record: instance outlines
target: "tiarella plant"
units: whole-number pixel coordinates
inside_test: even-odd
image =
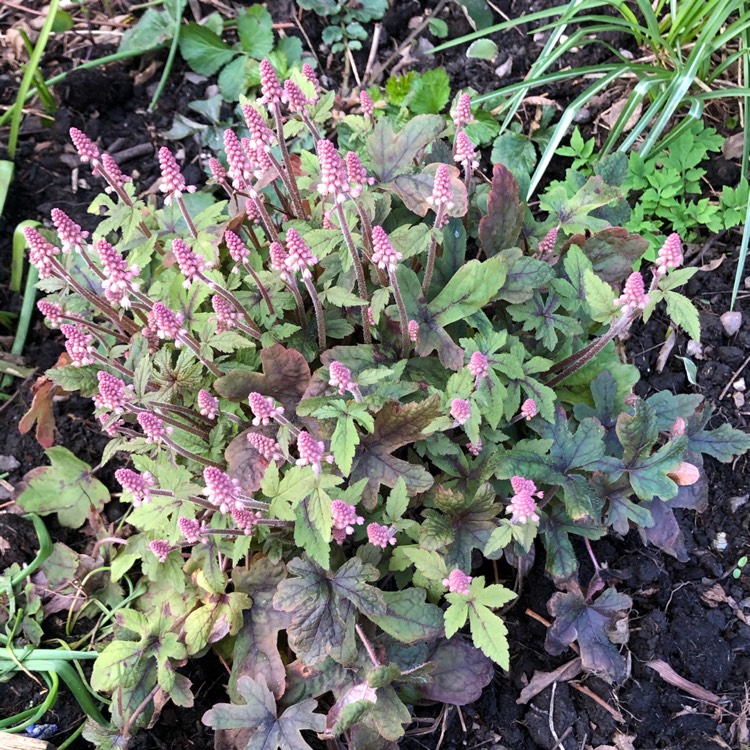
[[[676,289],[696,272],[683,267],[680,237],[670,236],[645,274],[630,272],[646,243],[603,219],[603,207],[622,196],[595,175],[570,196],[554,190],[542,202],[550,216],[539,224],[528,215],[509,170],[496,164],[489,187],[476,178],[477,156],[465,128],[473,119],[468,95],[459,97],[450,122],[433,114],[417,115],[399,130],[387,115],[374,120],[370,101],[356,125],[361,150],[341,153],[311,113],[323,92],[309,67],[281,84],[268,60],[261,63],[262,97],[243,105],[248,135],[224,132],[225,154],[206,165],[219,198],[200,211],[172,153],[160,150],[164,207],[144,203],[113,161],[79,130],[70,132],[80,155],[107,187],[90,209],[104,218],[91,237],[58,209],[52,217],[56,232],[25,231],[47,298],[38,304],[50,326],[61,328],[70,363],[48,372],[58,386],[92,396],[109,443],[103,460],[130,453],[133,466],[116,471],[128,510],[112,530],[94,523],[114,581],[141,576],[144,593],[118,612],[114,637],[95,661],[93,688],[112,695],[110,725],[86,730],[101,746],[121,745],[153,720],[168,699],[184,707],[194,701],[184,664],[213,648],[230,668],[228,698],[203,718],[235,747],[307,748],[304,731],[340,738],[351,748],[393,746],[413,720],[416,705],[429,701],[462,705],[477,699],[498,665],[510,668],[503,612],[517,596],[496,573],[524,575],[543,547],[547,572],[562,590],[551,599],[548,647],[557,654],[577,639],[584,666],[610,680],[623,680],[628,664],[609,636],[631,604],[602,573],[590,541],[637,526],[644,538],[681,557],[684,551],[672,508],[705,504],[701,453],[726,461],[749,447],[748,437],[726,425],[707,430],[711,411],[698,396],[660,393],[643,400],[632,394],[638,372],[618,358],[614,340],[663,301],[673,322],[698,338],[698,312]],[[576,552],[589,553],[594,578],[579,582]]]

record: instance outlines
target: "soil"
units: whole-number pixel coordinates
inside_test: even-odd
[[[409,736],[401,745],[405,748],[496,747],[517,750],[611,746],[642,749],[707,750],[737,746],[747,729],[745,685],[750,681],[750,634],[744,610],[750,605],[750,576],[731,577],[737,559],[750,548],[750,505],[744,477],[748,457],[729,467],[708,459],[705,466],[711,491],[709,510],[702,514],[676,510],[690,559],[684,563],[643,544],[636,532],[592,544],[598,559],[623,578],[619,589],[633,598],[628,647],[633,675],[616,689],[590,676],[548,688],[525,706],[515,701],[535,671],[551,671],[573,657],[572,651],[555,658],[544,652],[545,627],[526,610],[547,618],[546,604],[555,587],[543,575],[544,560],[540,554],[528,578],[535,581],[506,616],[511,646],[511,673],[498,674],[476,704],[452,711],[434,733]],[[17,174],[0,227],[0,246],[7,248],[15,224],[29,218],[47,221],[51,207],[59,206],[87,229],[96,222],[85,210],[100,188],[83,168],[71,192],[71,171],[78,163],[66,134],[72,125],[83,129],[105,149],[120,153],[146,142],[152,150],[120,165],[143,185],[155,185],[159,175],[155,154],[174,112],[187,112],[187,103],[203,97],[208,82],[189,82],[178,63],[155,112],[145,112],[157,78],[134,82],[151,59],[73,74],[54,91],[60,105],[51,128],[32,115],[25,120],[16,160]],[[727,337],[718,318],[728,307],[740,238],[729,233],[693,259],[700,266],[727,255],[719,267],[696,275],[687,292],[702,307],[703,349],[700,357],[688,352],[688,341],[680,336],[663,372],[657,372],[657,358],[668,327],[658,316],[633,330],[626,353],[642,372],[639,395],[666,388],[676,393],[698,392],[717,407],[713,420],[748,430],[748,415],[738,389],[722,393],[750,351],[750,309],[745,294],[737,302],[744,319],[738,334]],[[190,664],[187,672],[197,693],[193,709],[166,708],[154,729],[140,734],[131,746],[138,750],[212,747],[212,733],[199,722],[204,711],[224,699],[225,672],[215,655]],[[456,90],[468,85],[483,93],[523,78],[544,43],[513,29],[492,36],[503,53],[495,63],[466,60],[460,47],[411,63],[416,69],[444,65]],[[106,440],[97,429],[90,401],[73,396],[55,403],[57,441],[95,467]],[[30,381],[15,392],[13,402],[0,406],[0,456],[14,456],[20,464],[6,479],[13,485],[27,470],[45,463],[44,452],[31,435],[19,436],[14,427],[31,402]],[[13,515],[0,515],[0,538],[13,538],[12,550],[0,551],[0,569],[32,560],[37,546],[33,526]],[[424,7],[435,7],[436,1],[396,0],[384,20],[379,59],[384,59],[409,34],[409,22]],[[37,315],[23,355],[40,373],[54,364],[62,349],[58,334],[47,330]],[[23,675],[0,685],[0,720],[40,701],[38,686]],[[648,663],[662,659],[684,678],[722,697],[721,706],[701,702],[666,682]],[[43,721],[60,725],[51,741],[59,745],[83,719],[75,701],[64,689],[56,707]],[[188,183],[199,181],[199,143],[190,138],[180,143]],[[497,5],[509,18],[555,4],[547,0],[501,0]],[[559,64],[588,65],[603,61],[609,53],[601,46],[588,45]],[[450,3],[441,15],[449,24],[451,38],[472,31],[458,5]],[[21,299],[7,289],[9,262],[0,265],[0,310],[19,310]],[[583,87],[566,84],[540,92],[564,107]],[[43,63],[43,70],[69,67],[72,61],[53,43]],[[323,25],[312,13],[304,14],[305,29],[317,48]],[[277,21],[287,21],[292,2],[268,3]],[[689,356],[697,366],[697,386],[691,384],[679,356]],[[324,71],[333,87],[343,79],[340,59]],[[112,463],[97,474],[112,489]],[[513,67],[500,78],[495,69],[510,57]],[[727,547],[719,552],[713,545],[719,533],[726,534]],[[369,49],[354,55],[359,70],[363,70]],[[626,40],[614,38],[607,41],[620,47]],[[92,58],[112,51],[96,48]],[[71,747],[90,747],[80,738]],[[419,711],[426,715],[438,713],[429,707]],[[7,81],[14,71],[0,71]]]

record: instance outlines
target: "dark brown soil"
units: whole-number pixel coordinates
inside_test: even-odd
[[[516,704],[517,696],[536,670],[552,670],[575,655],[571,652],[555,658],[544,652],[545,627],[526,613],[527,608],[547,618],[546,602],[555,590],[543,573],[544,560],[538,558],[520,602],[506,615],[511,641],[511,674],[499,673],[477,704],[449,714],[442,748],[493,747],[522,750],[611,746],[617,731],[633,739],[634,747],[697,750],[738,746],[734,727],[750,676],[750,628],[745,624],[743,608],[750,595],[750,578],[731,578],[736,559],[747,552],[750,541],[750,509],[744,477],[747,457],[732,466],[706,462],[711,494],[709,509],[703,515],[676,510],[690,557],[685,564],[643,544],[635,532],[623,539],[611,538],[592,545],[599,559],[622,576],[621,590],[634,598],[629,648],[632,658],[632,678],[615,690],[591,676],[579,681],[625,718],[620,725],[604,707],[566,682],[556,685],[553,707],[550,688],[526,705]],[[71,168],[78,163],[66,138],[69,126],[81,127],[105,149],[122,150],[148,142],[154,152],[122,165],[125,171],[137,170],[139,184],[150,185],[159,178],[155,154],[160,132],[168,128],[174,111],[186,112],[188,102],[203,97],[205,85],[186,82],[178,65],[155,113],[145,113],[154,81],[134,84],[135,61],[74,75],[55,90],[60,106],[52,128],[43,128],[35,118],[27,118],[19,145],[16,178],[4,216],[0,220],[0,241],[5,248],[15,223],[28,217],[46,221],[53,206],[59,206],[87,228],[94,222],[85,209],[100,188],[86,171],[74,194],[71,190]],[[702,308],[704,359],[698,361],[698,387],[689,385],[683,365],[687,342],[680,337],[663,373],[655,373],[655,362],[666,333],[666,322],[658,317],[635,330],[626,348],[644,377],[637,390],[643,395],[666,388],[675,392],[699,392],[714,403],[750,351],[750,313],[742,296],[736,308],[743,311],[743,325],[736,337],[727,337],[717,317],[727,310],[739,239],[730,234],[699,260],[703,264],[725,252],[728,258],[715,271],[697,274],[687,292]],[[197,698],[194,709],[166,708],[156,728],[139,736],[132,746],[138,750],[212,747],[212,734],[199,722],[203,712],[224,697],[225,672],[215,657],[208,656],[188,667]],[[512,29],[494,36],[504,58],[514,59],[511,74],[499,81],[490,63],[466,60],[460,47],[416,64],[423,67],[445,66],[456,90],[468,85],[483,93],[523,77],[543,44]],[[89,401],[72,397],[55,405],[58,442],[95,466],[106,440],[98,431]],[[15,455],[21,467],[8,478],[13,483],[28,469],[45,463],[43,452],[31,436],[19,436],[14,427],[32,399],[27,383],[10,406],[1,412],[0,455]],[[409,34],[408,22],[423,6],[434,7],[435,1],[396,0],[384,21],[380,58],[388,55]],[[0,572],[11,562],[28,562],[37,549],[33,529],[15,517],[0,516],[0,536],[13,535],[13,556],[0,556]],[[24,355],[40,372],[53,365],[61,350],[59,338],[36,319]],[[701,703],[666,682],[646,663],[655,659],[666,661],[679,675],[727,699],[721,708]],[[0,684],[0,719],[39,701],[38,686],[23,676]],[[58,722],[61,732],[51,740],[58,745],[81,720],[80,711],[65,690],[45,723]],[[719,404],[714,420],[746,429],[749,410],[735,404],[731,391]],[[7,263],[0,265],[0,310],[18,310],[21,299],[7,290]],[[184,141],[187,182],[201,181],[195,162],[200,150],[196,140]],[[510,18],[553,3],[501,0],[497,4]],[[471,30],[457,4],[450,4],[444,16],[454,37]],[[570,64],[594,64],[606,59],[601,47],[585,46]],[[564,105],[582,89],[567,85],[540,92]],[[440,728],[433,734],[406,739],[403,748],[437,748]],[[310,13],[304,15],[305,28],[316,46],[323,25]],[[278,21],[286,20],[292,3],[268,3]],[[718,532],[726,533],[728,547],[720,553],[711,546]],[[341,80],[340,60],[325,72],[334,85]],[[111,487],[111,465],[98,476]],[[366,62],[367,49],[355,57],[361,69]],[[44,64],[58,62],[54,46]],[[89,747],[80,738],[72,747]]]

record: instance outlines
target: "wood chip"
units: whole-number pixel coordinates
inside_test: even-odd
[[[671,666],[662,660],[652,660],[645,663],[646,665],[657,672],[665,681],[699,700],[709,703],[720,704],[724,699],[700,686],[684,678],[675,672]]]

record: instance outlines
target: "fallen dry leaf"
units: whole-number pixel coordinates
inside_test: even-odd
[[[671,666],[662,660],[652,660],[645,663],[646,665],[657,672],[665,681],[699,700],[710,703],[720,704],[722,700],[721,697],[690,681],[677,674]]]
[[[525,704],[553,683],[568,681],[575,678],[583,669],[580,657],[577,657],[562,665],[555,670],[550,672],[535,671],[533,676],[529,683],[522,691],[516,702],[518,704]]]

